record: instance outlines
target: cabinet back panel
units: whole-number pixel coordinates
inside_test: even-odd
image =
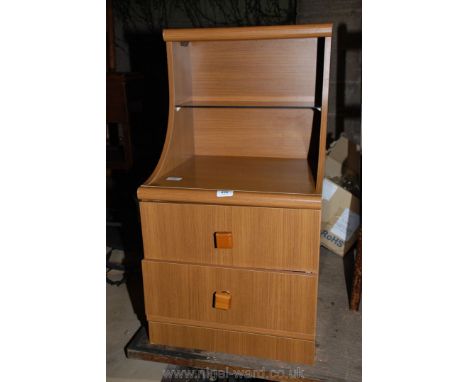
[[[192,99],[196,101],[213,101],[228,100],[265,102],[272,101],[282,101],[289,102],[294,101],[313,102],[314,98],[316,77],[315,73],[317,58],[317,39],[303,39],[228,41],[190,42],[192,70]],[[178,50],[188,47],[178,46]]]
[[[291,158],[307,158],[311,134],[313,110],[309,109],[273,109],[211,108],[193,110],[195,155],[262,157]]]

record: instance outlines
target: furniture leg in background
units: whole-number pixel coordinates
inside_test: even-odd
[[[353,281],[352,288],[350,303],[350,309],[358,312],[361,299],[362,287],[362,230],[361,228],[359,235],[357,248],[357,252],[355,260]]]

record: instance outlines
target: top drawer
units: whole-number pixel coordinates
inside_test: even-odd
[[[254,268],[316,272],[318,264],[320,221],[320,211],[308,209],[296,209],[185,204],[144,202],[140,203],[145,259],[153,259]]]

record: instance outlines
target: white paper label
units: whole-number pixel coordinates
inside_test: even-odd
[[[217,197],[232,197],[234,193],[234,191],[232,190],[218,190],[216,194]]]
[[[343,212],[330,231],[337,236],[346,241],[351,237],[359,226],[360,222],[360,216],[352,211],[351,212],[349,208],[345,208]]]
[[[325,178],[323,181],[323,185],[322,198],[327,201],[331,199],[336,191],[338,187],[338,186],[329,180]]]
[[[183,179],[184,178],[180,177],[170,176],[171,177],[167,177],[166,180],[169,181],[179,181]]]

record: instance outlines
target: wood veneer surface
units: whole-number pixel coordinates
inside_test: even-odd
[[[315,25],[172,30],[163,31],[167,43],[170,104],[166,142],[158,166],[145,184],[137,191],[141,204],[145,254],[143,265],[146,313],[150,324],[150,338],[153,343],[249,355],[302,363],[313,363],[314,352],[319,224],[325,146],[332,25]],[[232,248],[213,250],[213,230],[232,232]],[[231,297],[229,310],[215,309],[212,305],[213,293],[224,290]],[[234,191],[225,198],[219,197],[218,190]]]
[[[303,364],[309,364],[313,363],[315,350],[314,341],[303,340],[241,332],[232,330],[225,330],[184,325],[156,322],[149,321],[149,335],[151,343],[177,347],[201,349],[216,352],[230,353],[271,359]]]
[[[312,101],[275,101],[263,99],[251,101],[241,100],[229,100],[225,99],[221,100],[212,100],[204,101],[194,100],[189,97],[183,102],[176,104],[177,107],[200,108],[224,108],[228,107],[237,108],[256,108],[291,109],[302,109],[300,108],[309,109],[318,108],[319,106],[314,104]]]
[[[315,182],[311,173],[309,165],[306,159],[275,158],[247,157],[194,156],[154,181],[148,181],[147,186],[194,189],[209,189],[216,190],[221,189],[245,191],[270,192],[300,194],[315,194]],[[168,177],[182,177],[180,181],[167,180]]]
[[[320,228],[320,211],[309,209],[297,209],[203,205],[192,204],[141,202],[140,207],[145,259],[170,260],[184,262],[249,268],[317,272],[320,241],[318,226]],[[215,232],[228,232],[232,234],[232,248],[227,249],[215,248],[214,238]]]
[[[227,40],[247,40],[270,39],[310,38],[313,37],[323,37],[332,35],[332,24],[323,23],[323,24],[288,25],[278,26],[266,26],[223,28],[191,28],[169,29],[164,30],[163,37],[165,41],[198,41]]]
[[[317,39],[292,39],[280,40],[221,41],[197,42],[190,43],[191,55],[191,83],[192,101],[219,101],[223,100],[242,101],[274,101],[287,102],[296,101],[313,103],[315,98],[315,71],[317,48]],[[187,48],[179,45],[177,49],[182,50]],[[173,63],[177,67],[178,61]]]
[[[320,194],[298,194],[272,193],[245,191],[234,191],[230,197],[218,197],[218,190],[212,189],[168,188],[153,186],[143,186],[138,189],[137,194],[140,201],[145,202],[149,201],[156,202],[192,203],[196,205],[200,204],[263,207],[306,209],[312,209],[320,212],[322,202]]]
[[[312,109],[276,109],[254,108],[195,108],[193,112],[195,156],[228,156],[289,158],[306,159],[308,155],[311,135],[313,113]]]
[[[315,306],[312,302],[316,300],[317,292],[317,276],[295,272],[278,272],[260,271],[214,266],[205,266],[149,260],[143,260],[143,270],[146,313],[150,321],[160,321],[159,317],[170,321],[183,320],[196,326],[214,327],[218,324],[225,325],[239,331],[267,333],[289,337],[313,340],[315,333],[315,321],[316,317]],[[213,308],[213,296],[216,291],[228,291],[231,296],[231,307],[227,311]]]

